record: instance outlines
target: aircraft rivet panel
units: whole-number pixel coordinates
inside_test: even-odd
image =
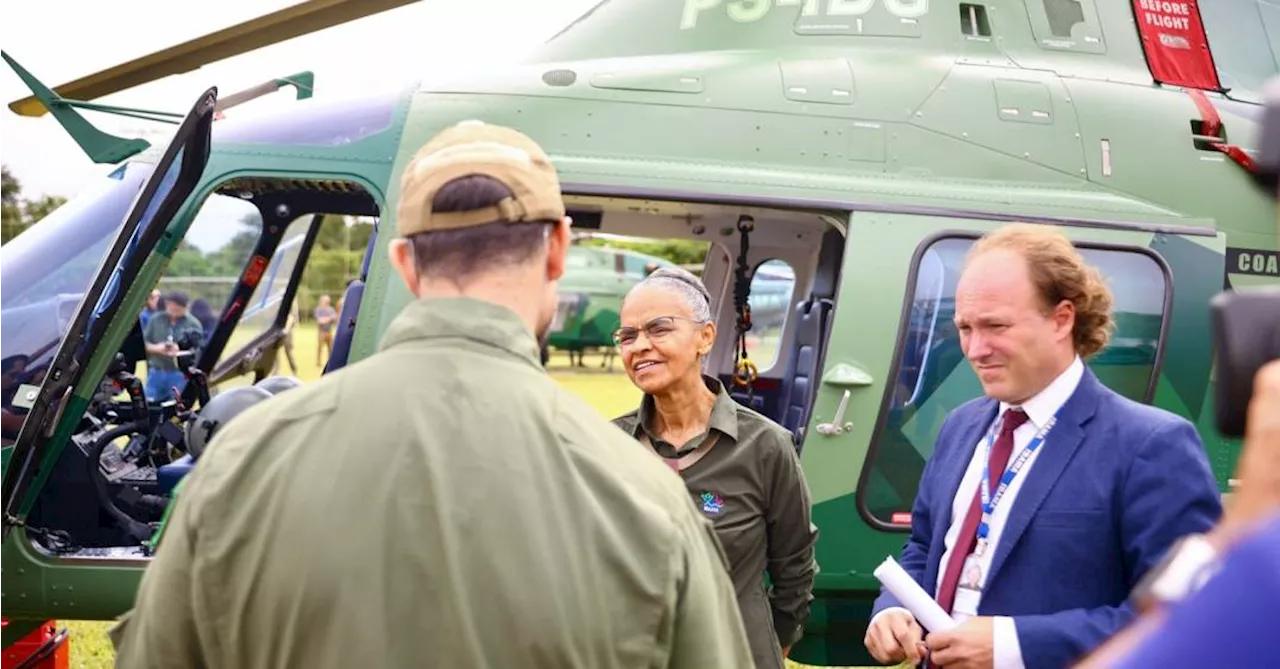
[[[1039,72],[1019,72],[1015,79],[1006,69],[976,65],[956,66],[947,79],[914,114],[910,124],[957,138],[970,145],[960,149],[966,156],[917,157],[913,160],[950,160],[952,164],[970,170],[979,163],[988,171],[1004,157],[1045,167],[1071,178],[1079,178],[1082,169],[1087,167],[1073,107],[1066,99],[1067,90],[1053,74]],[[1053,179],[1052,175],[1024,172],[1017,180]]]
[[[810,102],[847,105],[855,102],[855,82],[851,64],[846,58],[783,61],[779,63],[784,95],[787,99],[800,102]]]
[[[993,82],[995,87],[997,111],[1000,119],[1013,122],[1049,124],[1053,123],[1052,102],[1048,88],[1042,83],[1002,79],[998,79]]]

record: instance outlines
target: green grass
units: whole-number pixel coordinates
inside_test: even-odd
[[[628,381],[619,361],[615,361],[613,373],[600,368],[601,356],[588,354],[584,359],[585,367],[571,367],[566,353],[553,353],[547,371],[564,387],[581,396],[608,420],[637,407],[642,394]],[[71,668],[86,669],[111,668],[114,662],[114,652],[106,633],[112,623],[108,621],[61,621],[70,630],[71,646]],[[298,376],[306,382],[320,377],[320,367],[315,364],[316,336],[314,326],[300,325],[294,336],[294,356],[299,365]],[[230,386],[243,385],[249,376],[226,384]],[[799,669],[806,666],[788,661],[788,668]],[[282,360],[280,372],[289,373],[288,365]],[[139,373],[145,373],[144,365],[140,365]]]

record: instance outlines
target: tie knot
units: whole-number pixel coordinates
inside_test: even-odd
[[[1027,414],[1021,408],[1010,408],[1005,413],[1001,429],[1002,433],[1011,435],[1016,429],[1028,420]]]

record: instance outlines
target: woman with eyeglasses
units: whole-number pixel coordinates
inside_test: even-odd
[[[717,338],[708,291],[699,279],[683,269],[667,267],[656,270],[625,296],[621,311],[621,327],[613,334],[627,375],[644,394],[639,408],[613,421],[682,476],[696,507],[710,520],[723,547],[757,669],[780,669],[791,645],[800,639],[808,616],[816,564],[813,554],[817,531],[810,518],[810,499],[791,433],[772,420],[733,401],[719,380],[702,372],[702,362]],[[764,579],[767,572],[771,585],[767,590]]]

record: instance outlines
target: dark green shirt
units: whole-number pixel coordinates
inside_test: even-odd
[[[692,451],[715,431],[718,440],[702,458],[680,473],[695,504],[712,522],[728,557],[739,604],[758,669],[783,667],[779,647],[792,645],[801,638],[810,607],[813,580],[818,570],[813,552],[818,532],[810,517],[811,502],[791,433],[766,417],[733,401],[717,379],[704,375],[704,381],[717,398],[710,415],[708,431],[679,447],[663,441],[653,429],[653,398],[645,395],[638,410],[615,419],[615,424],[637,439],[646,434],[657,453],[666,458],[676,457]],[[766,591],[764,577],[767,571],[773,591]]]
[[[118,667],[338,668],[367,667],[743,668],[752,658],[723,555],[711,527],[691,503],[679,478],[544,372],[533,332],[508,308],[467,298],[412,301],[388,328],[379,353],[242,412],[219,431],[183,485],[154,559],[143,577],[134,609],[113,629]]]
[[[175,322],[171,318],[165,311],[158,311],[149,318],[144,331],[144,339],[147,344],[165,343],[171,337],[177,343],[185,333],[193,331],[200,334],[202,340],[204,335],[203,327],[199,320],[188,312]],[[147,357],[148,369],[165,370],[178,370],[176,359],[169,356],[149,354]]]

